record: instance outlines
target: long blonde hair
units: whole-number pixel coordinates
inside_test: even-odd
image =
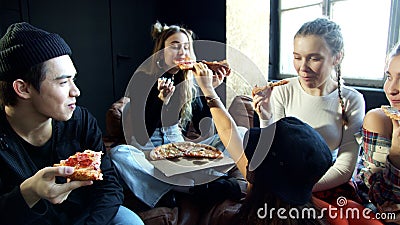
[[[158,75],[164,73],[166,69],[166,67],[163,56],[163,50],[166,46],[165,45],[165,41],[172,35],[176,33],[180,32],[186,35],[189,41],[190,56],[192,60],[196,60],[193,48],[193,41],[194,33],[190,30],[177,25],[170,25],[172,26],[163,25],[158,21],[152,26],[151,35],[155,43],[152,56],[150,70],[150,74]],[[183,85],[182,97],[184,99],[182,108],[180,112],[180,126],[185,127],[192,117],[192,104],[197,91],[194,85],[193,80],[194,76],[192,71],[188,70],[189,71],[183,71],[184,75],[184,82],[180,83]]]

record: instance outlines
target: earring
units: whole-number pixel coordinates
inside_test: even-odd
[[[162,65],[161,67],[160,62],[159,59],[156,63],[159,69],[162,69]]]

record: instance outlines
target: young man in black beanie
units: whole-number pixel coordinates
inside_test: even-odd
[[[0,216],[3,224],[143,224],[139,217],[134,213],[121,205],[123,200],[122,188],[118,182],[118,178],[111,161],[105,151],[100,130],[94,117],[86,109],[76,105],[76,98],[81,94],[74,82],[76,70],[70,57],[71,49],[59,35],[39,29],[24,22],[11,25],[4,36],[0,40],[0,200]],[[103,180],[97,181],[68,181],[65,177],[73,173],[74,167],[51,167],[56,163],[86,149],[103,152],[101,163],[101,168],[103,175]]]

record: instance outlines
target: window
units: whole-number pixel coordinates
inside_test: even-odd
[[[342,64],[342,74],[346,83],[351,85],[381,87],[383,82],[385,58],[388,51],[399,39],[400,20],[399,0],[304,0],[300,1],[292,0],[281,0],[277,11],[279,15],[275,15],[275,18],[280,18],[280,26],[277,26],[280,32],[274,32],[280,34],[275,43],[271,43],[271,46],[280,46],[280,50],[277,48],[271,48],[279,58],[279,68],[272,68],[272,71],[278,71],[276,77],[281,78],[297,75],[293,67],[293,36],[303,23],[322,16],[330,18],[341,26],[345,48],[345,54]],[[274,0],[271,0],[271,23],[273,23],[274,14],[272,10]],[[271,31],[271,37],[275,33]],[[279,54],[275,52],[279,50]]]

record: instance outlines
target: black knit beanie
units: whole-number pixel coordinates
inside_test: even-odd
[[[71,55],[71,49],[63,39],[57,34],[48,32],[35,27],[25,22],[12,24],[8,29],[6,33],[0,40],[0,80],[5,81],[12,81],[19,78],[22,75],[29,71],[30,68],[38,64],[59,56],[66,55]]]

